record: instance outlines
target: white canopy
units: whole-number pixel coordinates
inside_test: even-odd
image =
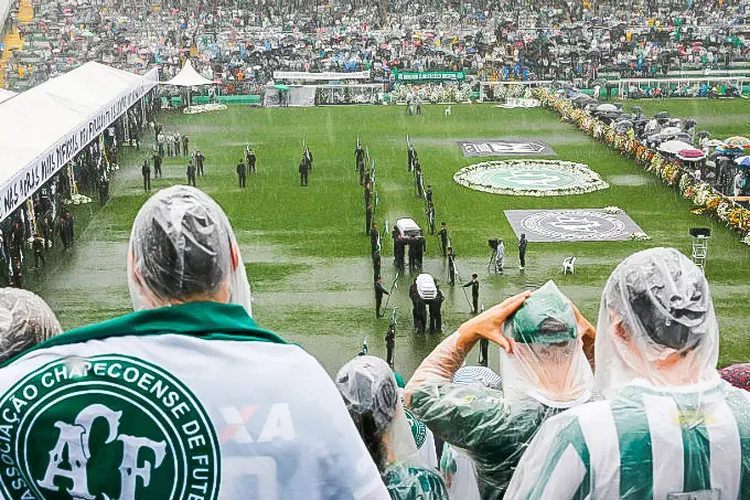
[[[17,95],[17,93],[4,89],[0,88],[0,103],[1,103]]]
[[[694,149],[694,146],[685,142],[678,140],[671,140],[663,143],[659,145],[657,149],[663,152],[671,154],[677,154],[680,150],[687,149]]]
[[[172,79],[166,82],[161,83],[165,85],[171,85],[187,87],[210,85],[215,83],[200,75],[193,67],[189,59],[188,59],[179,73]]]
[[[0,165],[0,220],[4,219],[72,158],[158,83],[158,70],[154,69],[143,76],[129,73],[94,62],[89,62],[67,73],[36,86],[0,104],[0,149],[3,153],[3,161]]]

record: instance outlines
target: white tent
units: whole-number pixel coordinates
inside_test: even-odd
[[[0,103],[1,103],[17,95],[17,93],[4,89],[0,88]]]
[[[77,154],[158,83],[158,70],[154,69],[142,76],[125,72],[93,61],[30,89],[0,104],[0,149],[3,153],[3,161],[0,167],[0,221],[20,205]]]
[[[176,86],[189,87],[207,85],[211,85],[215,83],[200,75],[193,67],[189,59],[187,60],[180,72],[172,79],[166,82],[162,82],[163,85],[172,85]]]

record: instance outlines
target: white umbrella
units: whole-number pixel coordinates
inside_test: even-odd
[[[677,154],[680,150],[687,149],[691,149],[694,147],[692,145],[678,140],[671,140],[663,143],[658,146],[657,150],[670,154]]]
[[[598,106],[597,105],[596,111],[606,112],[607,111],[617,111],[618,109],[615,105],[611,104],[602,104]]]
[[[723,141],[716,139],[712,139],[705,142],[705,146],[710,147],[716,147],[724,145]]]

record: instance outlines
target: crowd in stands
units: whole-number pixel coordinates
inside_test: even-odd
[[[75,491],[76,452],[83,436],[99,416],[116,428],[132,418],[133,407],[115,412],[116,398],[86,396],[96,384],[147,389],[155,381],[132,367],[156,367],[169,384],[188,386],[192,405],[171,413],[206,412],[209,421],[232,424],[219,432],[221,452],[208,472],[218,474],[223,498],[331,499],[335,498],[399,500],[682,498],[681,493],[693,493],[695,498],[748,499],[746,478],[750,471],[750,456],[744,444],[750,437],[750,399],[747,364],[722,372],[735,387],[722,380],[718,370],[719,330],[709,285],[701,269],[675,249],[655,248],[633,254],[616,267],[604,287],[596,327],[552,283],[511,297],[464,323],[426,357],[406,385],[382,359],[364,354],[345,364],[332,380],[305,350],[258,326],[253,319],[249,285],[233,230],[224,212],[207,194],[188,186],[176,186],[156,193],[143,205],[132,226],[127,263],[128,282],[134,313],[64,333],[45,302],[28,292],[6,288],[0,295],[0,402],[3,420],[13,423],[34,417],[35,432],[8,441],[12,449],[22,448],[22,455],[4,454],[4,463],[15,471],[48,470],[32,498],[52,498],[59,488]],[[155,450],[120,480],[147,495],[164,457],[175,453],[174,446],[201,446],[186,435],[178,445],[121,435],[122,443]],[[482,338],[500,346],[501,372],[465,365],[467,356]],[[115,438],[102,443],[85,435],[81,458],[89,477],[110,478],[110,460],[85,462]],[[48,401],[69,380],[66,398],[87,400],[91,405],[63,404],[38,413],[22,399]],[[69,453],[46,450],[58,435]],[[40,456],[23,465],[15,456]],[[265,424],[255,422],[255,413],[267,415]],[[142,420],[138,431],[150,432]]]
[[[26,26],[16,23],[28,42],[6,64],[6,81],[13,88],[25,88],[90,60],[98,61],[139,73],[154,65],[161,66],[164,80],[174,76],[189,57],[202,75],[222,85],[224,93],[254,93],[273,79],[273,71],[348,72],[370,70],[373,81],[392,82],[394,71],[461,71],[489,80],[577,79],[591,83],[604,76],[662,76],[681,69],[708,70],[739,67],[748,62],[747,0],[692,0],[665,2],[577,1],[549,0],[529,2],[509,1],[464,2],[441,0],[370,2],[281,2],[259,1],[239,5],[229,1],[156,3],[45,0],[37,3],[34,20]]]

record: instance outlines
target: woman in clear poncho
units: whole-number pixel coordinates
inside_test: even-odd
[[[1,288],[0,293],[0,364],[18,355],[50,338],[59,334],[63,331],[54,313],[42,298],[30,291],[13,288]]]
[[[384,481],[392,500],[448,500],[448,492],[442,479],[438,473],[418,463],[418,451],[408,422],[403,409],[394,375],[387,363],[380,358],[364,355],[353,359],[340,369],[334,380],[355,423]]]
[[[507,499],[676,500],[691,498],[711,500],[750,499],[747,481],[750,474],[750,395],[720,380],[716,367],[719,345],[719,332],[708,283],[702,271],[687,257],[674,249],[656,248],[637,253],[624,260],[613,272],[603,290],[595,346],[597,365],[594,389],[606,399],[586,404],[560,414],[545,423],[523,456],[508,490]]]
[[[511,298],[463,324],[458,331],[446,339],[424,360],[406,387],[406,401],[412,412],[433,430],[436,435],[463,452],[475,462],[481,498],[485,500],[501,499],[524,449],[543,421],[556,414],[590,399],[593,376],[582,347],[584,336],[593,336],[593,328],[551,282],[533,293],[526,292]],[[483,337],[501,345],[501,373],[503,392],[475,384],[468,386],[455,383],[451,380],[473,347]]]

